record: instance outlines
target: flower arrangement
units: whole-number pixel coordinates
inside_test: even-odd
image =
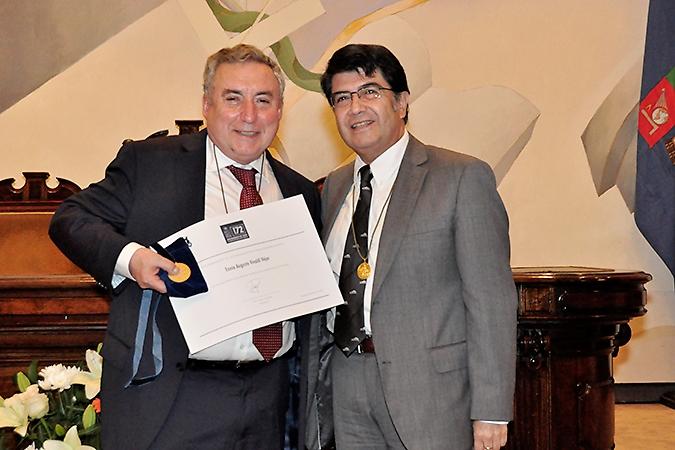
[[[97,397],[100,390],[100,382],[102,370],[102,358],[99,345],[98,350],[87,350],[85,355],[87,371],[78,366],[50,365],[37,372],[37,361],[33,362],[26,372],[17,372],[15,380],[20,392],[7,399],[0,398],[0,428],[11,428],[20,436],[17,448],[25,448],[29,450],[95,450],[99,447],[100,419],[100,401]],[[0,441],[0,449],[5,448]]]

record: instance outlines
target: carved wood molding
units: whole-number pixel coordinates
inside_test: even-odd
[[[199,132],[204,122],[200,119],[190,120],[180,120],[176,119],[175,123],[179,130],[179,134],[190,134]]]
[[[16,180],[12,178],[0,180],[0,211],[51,211],[55,210],[59,203],[71,195],[81,190],[79,186],[73,182],[63,178],[57,177],[58,185],[52,189],[45,183],[49,177],[49,173],[45,172],[23,172],[26,181],[23,186],[14,189],[13,185]]]

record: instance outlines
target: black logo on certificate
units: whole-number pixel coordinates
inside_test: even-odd
[[[227,243],[231,243],[250,238],[248,232],[243,221],[238,221],[229,224],[225,224],[220,226],[221,229]]]

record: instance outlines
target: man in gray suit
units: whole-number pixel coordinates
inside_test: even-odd
[[[327,314],[326,328],[332,330],[335,342],[330,359],[335,433],[338,449],[409,449],[494,450],[506,444],[507,424],[511,419],[514,387],[517,297],[509,263],[508,220],[490,167],[476,158],[421,143],[406,131],[409,91],[403,67],[390,51],[378,45],[348,45],[334,53],[320,82],[332,108],[341,137],[356,152],[356,161],[329,174],[323,189],[324,244],[346,302]]]

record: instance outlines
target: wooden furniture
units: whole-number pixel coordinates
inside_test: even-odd
[[[629,319],[645,314],[646,296],[644,286],[652,277],[644,272],[630,272],[578,267],[514,268],[514,278],[519,294],[517,379],[514,422],[509,425],[509,450],[604,450],[614,448],[614,381],[612,375],[612,358],[630,339]],[[45,184],[49,174],[38,172],[25,172],[25,186],[17,189],[12,187],[13,179],[0,181],[0,395],[7,397],[17,391],[10,377],[37,358],[42,366],[56,362],[71,363],[82,360],[85,348],[94,348],[103,338],[109,305],[108,297],[91,278],[67,260],[50,241],[47,234],[49,220],[60,201],[80,189],[73,183],[59,178],[59,186],[52,189]]]
[[[11,378],[18,370],[23,370],[36,358],[42,366],[57,363],[73,363],[84,360],[84,350],[95,347],[102,341],[106,325],[109,302],[105,292],[97,286],[93,279],[67,260],[49,239],[47,232],[49,221],[58,204],[80,188],[68,180],[59,179],[56,188],[49,188],[46,183],[49,174],[42,172],[24,172],[25,184],[19,188],[13,187],[14,179],[0,180],[0,396],[7,397],[18,392]]]
[[[179,130],[179,135],[186,134],[190,134],[199,132],[204,122],[200,119],[193,120],[175,120],[175,123]]]
[[[652,277],[644,272],[631,272],[579,267],[534,267],[513,269],[519,296],[515,420],[510,424],[508,450],[605,450],[614,448],[614,382],[612,368],[612,359],[631,337],[629,319],[646,314],[646,293],[643,285]]]
[[[105,291],[97,285],[92,277],[82,271],[61,254],[49,238],[47,232],[50,219],[60,202],[80,189],[75,183],[61,178],[56,179],[58,183],[53,189],[46,184],[50,174],[44,172],[24,172],[25,184],[20,187],[14,187],[16,180],[12,178],[0,180],[0,396],[7,397],[17,392],[11,378],[18,370],[23,370],[36,358],[42,367],[53,363],[74,363],[83,360],[86,348],[95,348],[103,340],[109,307],[109,299]],[[198,132],[203,123],[202,119],[174,121],[181,134]],[[148,137],[166,136],[169,130],[162,130]]]

